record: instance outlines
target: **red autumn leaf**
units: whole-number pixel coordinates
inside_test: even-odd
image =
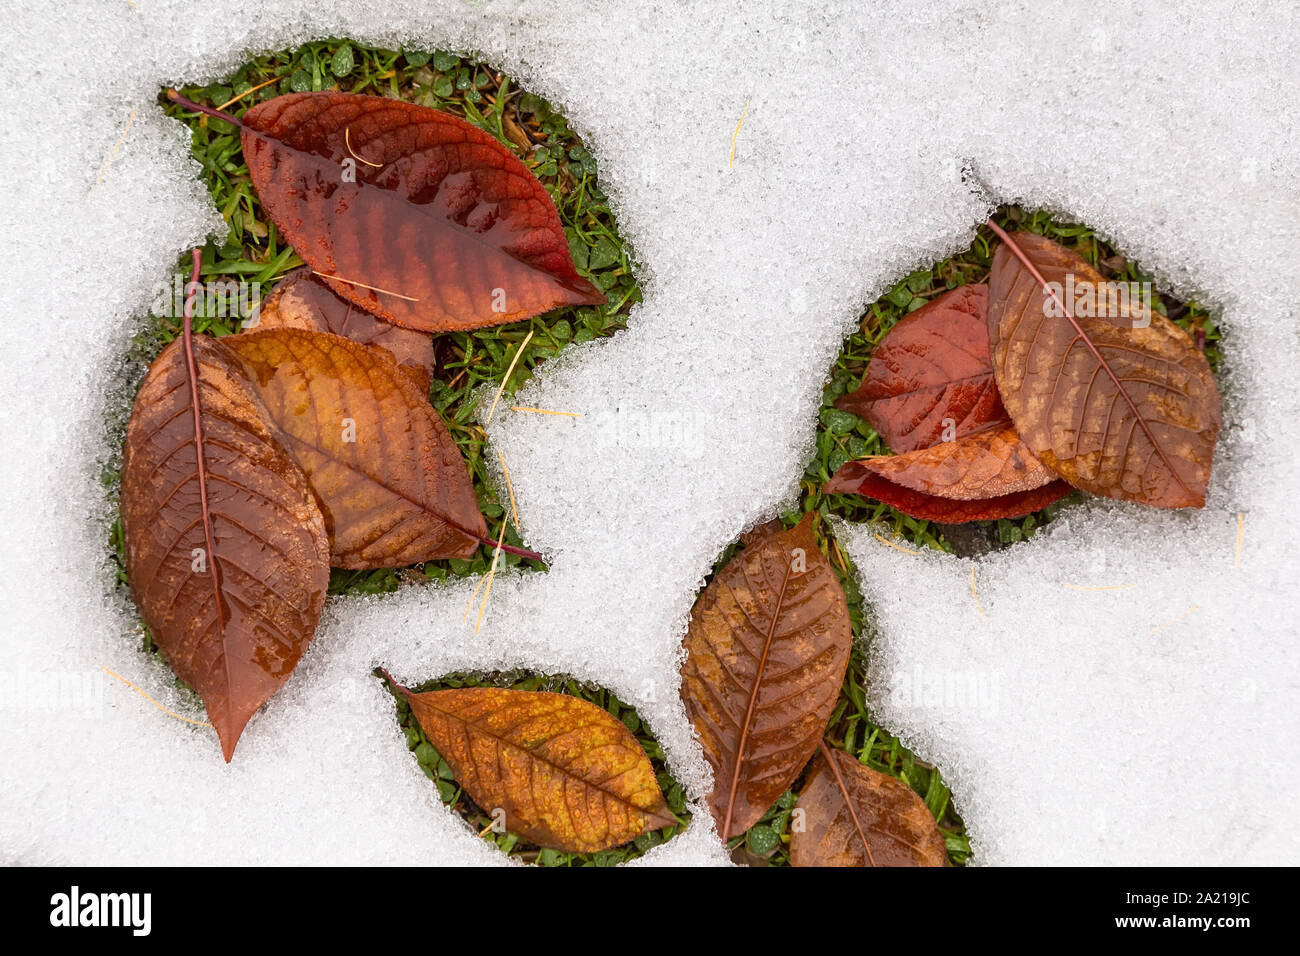
[[[241,333],[222,340],[253,372],[268,421],[282,444],[306,474],[325,514],[334,566],[355,569],[387,568],[440,558],[467,557],[489,539],[464,460],[437,411],[385,348],[357,343],[329,333],[283,328]]]
[[[848,662],[852,640],[846,599],[836,574],[817,546],[810,514],[795,529],[763,528],[746,538],[746,547],[712,579],[696,603],[685,642],[687,657],[682,667],[681,697],[715,776],[708,805],[723,840],[752,827],[796,778],[817,746],[838,696]]]
[[[1063,497],[1071,491],[1069,483],[1059,479],[1033,489],[985,499],[961,499],[940,497],[904,487],[876,473],[859,461],[850,461],[841,467],[823,489],[823,493],[856,494],[882,502],[917,519],[948,524],[958,524],[972,521],[1019,517],[1041,509]]]
[[[393,99],[336,92],[288,94],[251,107],[242,118],[242,148],[260,200],[277,226],[313,270],[339,295],[388,322],[423,331],[467,330],[518,321],[558,307],[605,302],[605,296],[575,270],[564,232],[549,194],[522,162],[490,134],[451,114]]]
[[[1163,507],[1202,507],[1220,424],[1220,398],[1207,361],[1184,330],[1107,281],[1078,256],[1054,242],[1025,231],[1011,236],[990,224],[1003,241],[994,256],[990,278],[989,330],[996,381],[1005,405],[1023,440],[1041,461],[1077,487],[1099,495]]]
[[[221,342],[205,336],[192,337],[195,378],[188,371],[184,338],[172,342],[154,361],[137,396],[126,437],[122,478],[122,512],[128,577],[141,615],[176,675],[201,695],[228,762],[250,716],[287,680],[315,632],[329,580],[329,549],[324,520],[304,474],[276,441],[246,369]]]
[[[987,328],[988,286],[979,283],[953,289],[900,320],[873,350],[862,387],[836,401],[837,408],[865,417],[893,452],[903,453],[930,446],[945,438],[946,425],[952,425],[947,440],[956,439],[1008,420],[993,379]]]
[[[435,363],[433,342],[430,334],[400,327],[383,321],[335,294],[307,268],[300,268],[285,275],[258,307],[257,322],[249,327],[258,331],[284,327],[330,332],[363,344],[376,345],[389,351],[422,391],[428,393],[431,382],[431,371]]]

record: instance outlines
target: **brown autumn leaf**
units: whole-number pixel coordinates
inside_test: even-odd
[[[803,828],[791,828],[790,863],[795,867],[944,866],[948,860],[944,838],[928,808],[918,795],[904,782],[865,766],[844,751],[823,748],[797,801],[795,810],[804,809]]]
[[[823,487],[823,493],[856,494],[879,501],[920,520],[951,524],[1019,517],[1040,510],[1070,493],[1072,489],[1068,482],[1058,479],[1031,489],[986,498],[960,499],[930,494],[900,485],[872,470],[864,461],[847,461]]]
[[[1036,459],[1008,422],[1003,426],[968,435],[956,441],[945,442],[903,454],[875,456],[856,460],[863,468],[904,488],[934,496],[964,500],[983,500],[1036,489],[1057,479],[1056,474]]]
[[[363,344],[375,345],[389,351],[422,391],[428,393],[435,359],[433,341],[430,334],[396,326],[379,319],[333,292],[306,267],[287,273],[258,307],[258,321],[249,329],[264,330],[285,327],[333,333]]]
[[[840,408],[864,415],[898,454],[851,461],[841,467],[822,490],[827,493],[856,494],[879,500],[912,517],[944,523],[1018,517],[1046,506],[1067,494],[1070,487],[1034,457],[1011,424],[996,390],[988,344],[987,323],[988,291],[983,285],[958,287],[901,320],[875,349],[862,388],[836,403]],[[957,436],[951,441],[938,441],[945,433]]]
[[[451,114],[388,98],[327,91],[283,95],[254,106],[242,118],[242,147],[251,177],[265,209],[296,250],[336,293],[388,322],[423,331],[465,330],[518,321],[558,307],[606,302],[605,296],[575,270],[564,231],[549,195],[527,167],[490,134]]]
[[[283,328],[241,333],[221,340],[249,367],[277,438],[306,474],[321,507],[330,536],[332,565],[352,569],[386,568],[440,558],[469,557],[488,536],[462,456],[440,416],[387,350],[322,332]]]
[[[172,342],[153,363],[136,398],[125,441],[121,505],[128,577],[142,617],[176,675],[201,695],[228,762],[250,716],[285,683],[312,637],[323,606],[329,577],[329,549],[324,520],[303,472],[276,440],[245,368],[222,343],[205,336],[192,337],[197,380],[192,390],[183,339]],[[202,441],[196,439],[194,400],[196,392]]]
[[[848,662],[852,639],[846,600],[838,578],[816,544],[810,512],[794,529],[763,528],[746,538],[746,547],[709,583],[695,605],[685,643],[687,657],[682,666],[681,696],[715,778],[708,804],[723,840],[751,828],[796,778],[817,746],[839,693]]]
[[[638,741],[622,722],[595,704],[563,694],[480,687],[415,693],[396,684],[407,699],[421,727],[452,770],[454,777],[478,806],[489,812],[504,809],[506,828],[541,846],[569,852],[594,852],[623,844],[646,832],[676,824],[661,793],[652,765]]]
[[[1219,394],[1206,359],[1186,333],[1163,316],[1124,299],[1085,261],[1053,241],[1023,231],[1011,236],[993,226],[1003,241],[994,256],[990,278],[989,328],[995,377],[1005,406],[1021,436],[1037,458],[1075,486],[1095,494],[1163,507],[1203,507],[1221,415]]]
[[[988,287],[981,283],[955,288],[901,319],[874,348],[861,388],[835,401],[837,407],[865,418],[894,452],[903,453],[929,447],[943,440],[952,440],[1009,421],[994,382],[987,329]]]

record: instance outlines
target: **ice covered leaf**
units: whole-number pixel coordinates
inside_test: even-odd
[[[517,321],[562,306],[603,303],[604,294],[576,272],[556,209],[542,185],[510,150],[484,131],[453,115],[394,99],[337,92],[290,93],[254,106],[243,115],[242,147],[262,205],[302,258],[341,296],[388,322],[424,331],[466,330]]]
[[[960,437],[1008,420],[993,379],[987,327],[988,286],[974,283],[951,290],[900,320],[874,348],[861,388],[835,401],[838,408],[865,417],[893,452],[903,453]]]
[[[964,500],[983,500],[1036,489],[1057,479],[1056,474],[1037,460],[1019,437],[1014,427],[1009,424],[968,435],[960,439],[897,455],[872,456],[855,462],[866,470],[904,488],[934,496]]]
[[[228,762],[250,716],[288,679],[313,635],[322,609],[329,578],[329,549],[324,520],[302,471],[278,442],[244,366],[220,342],[202,335],[192,339],[197,379],[191,382],[182,338],[171,343],[152,364],[136,399],[125,440],[121,507],[128,577],[143,619],[176,675],[201,695]],[[196,399],[199,411],[197,436],[194,410]]]
[[[843,751],[823,748],[797,801],[796,811],[803,810],[802,826],[791,828],[790,863],[797,867],[920,866],[943,866],[947,863],[946,841],[922,799],[904,782],[867,767]]]
[[[714,774],[709,806],[723,840],[749,829],[797,777],[818,744],[839,693],[851,650],[851,632],[846,600],[837,576],[818,548],[810,514],[794,529],[764,528],[749,537],[745,548],[711,580],[695,605],[685,643],[687,657],[682,667],[682,699]]]
[[[415,693],[399,686],[418,722],[472,800],[489,814],[502,809],[506,828],[543,847],[572,852],[594,852],[623,844],[646,832],[675,825],[645,751],[622,722],[595,704],[563,694],[480,687]]]
[[[1033,489],[984,498],[965,499],[939,496],[903,486],[878,473],[863,461],[850,461],[843,465],[823,487],[823,493],[855,494],[882,502],[908,515],[923,520],[949,524],[958,524],[972,521],[1019,517],[1041,509],[1070,493],[1071,487],[1067,481],[1056,479]]]
[[[249,367],[277,438],[306,474],[319,501],[330,537],[332,563],[337,567],[356,569],[392,567],[440,558],[469,557],[488,536],[461,453],[437,412],[388,351],[323,332],[281,328],[242,333],[222,340]]]
[[[286,274],[259,305],[257,322],[252,328],[259,330],[286,327],[334,333],[361,343],[375,345],[388,350],[423,392],[429,392],[432,371],[435,361],[433,342],[430,334],[400,327],[381,320],[333,292],[306,267]]]
[[[1203,507],[1220,423],[1220,398],[1206,359],[1183,330],[1130,295],[1125,288],[1111,284],[1074,253],[1049,240],[1024,231],[1009,235],[995,227],[1003,241],[994,256],[990,278],[988,325],[995,378],[1006,409],[1025,443],[1039,459],[1075,486],[1099,495],[1169,508]]]

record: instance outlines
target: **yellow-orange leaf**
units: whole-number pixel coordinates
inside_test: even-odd
[[[504,810],[506,828],[540,846],[572,852],[595,852],[625,843],[644,833],[674,824],[645,751],[624,724],[606,711],[587,701],[561,694],[493,688],[469,688],[416,693],[401,687],[420,725],[451,768],[457,783],[486,811]]]

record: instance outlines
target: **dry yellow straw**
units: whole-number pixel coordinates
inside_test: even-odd
[[[582,413],[576,413],[564,411],[559,411],[526,406],[512,406],[508,407],[513,411],[517,411],[530,412],[547,415],[574,417],[583,417]]]
[[[419,299],[367,284],[336,275],[328,274],[312,270],[314,275],[347,283],[352,285],[390,295],[409,301],[414,302],[420,301]]]
[[[519,522],[511,478],[510,474],[503,455],[498,448],[497,453],[505,478],[511,507],[512,521],[517,530],[519,529]]]
[[[1157,627],[1151,631],[1148,637],[1153,637],[1157,634],[1186,617],[1198,609],[1200,605],[1193,605],[1193,606],[1164,624]]]
[[[487,577],[487,582],[483,600],[476,622],[475,633],[479,632],[484,614],[488,604],[498,562],[501,553],[501,545],[503,541],[506,523],[503,518],[497,543],[493,555],[493,559]]]
[[[128,117],[128,121],[125,128],[112,149],[110,154],[101,169],[96,182],[96,186],[103,183],[106,177],[108,170],[120,151],[132,127],[137,112],[137,108],[133,108]]]
[[[872,532],[872,536],[887,546],[908,554],[918,555],[922,553],[918,550],[907,548],[890,541],[878,533]]]
[[[101,670],[125,684],[164,713],[179,720],[199,726],[212,728],[213,724],[192,719],[176,713],[165,707],[130,681],[105,667],[101,666]]]
[[[368,161],[358,155],[351,146],[350,141],[350,127],[345,127],[345,144],[349,152],[356,160],[374,168],[382,168],[383,164]]]
[[[498,388],[484,424],[484,428],[490,423],[503,391],[507,383],[522,355],[528,343],[533,336],[535,330],[531,330],[520,345],[505,374]]]
[[[747,100],[741,116],[733,133],[729,154],[728,165],[729,169],[733,167],[734,163],[734,155],[737,138],[741,127],[747,114],[751,102]]]
[[[215,108],[218,110],[224,110],[245,97],[278,81],[283,77],[273,77],[273,78],[255,86]]]

